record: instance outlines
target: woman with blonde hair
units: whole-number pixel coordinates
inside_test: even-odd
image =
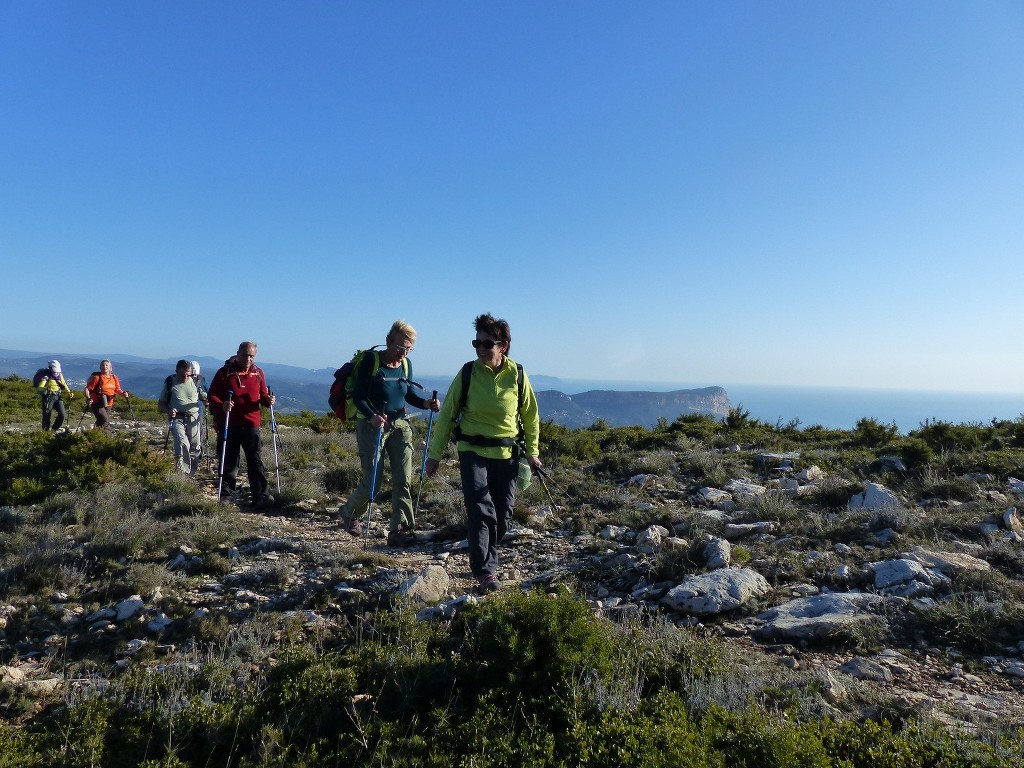
[[[354,379],[352,399],[357,411],[356,436],[362,471],[359,484],[339,511],[343,529],[356,536],[362,533],[360,521],[372,501],[371,491],[376,492],[383,469],[382,457],[387,454],[392,474],[392,510],[387,546],[406,547],[415,543],[415,520],[411,491],[413,444],[412,429],[406,414],[406,405],[438,411],[441,404],[435,399],[428,400],[414,393],[412,364],[408,357],[415,344],[416,330],[407,323],[399,319],[390,327],[383,350],[371,349],[365,354],[353,373]]]
[[[110,411],[113,407],[115,395],[127,395],[118,378],[112,371],[111,360],[105,359],[100,362],[100,371],[93,373],[87,383],[85,389],[85,394],[89,401],[91,411],[96,418],[95,426],[109,430]]]

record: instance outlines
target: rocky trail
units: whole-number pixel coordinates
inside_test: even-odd
[[[830,558],[861,575],[845,590],[835,589],[835,579],[768,584],[758,570],[767,570],[767,551],[779,544],[768,523],[750,526],[730,521],[735,502],[756,489],[735,485],[681,500],[674,489],[658,494],[658,477],[644,477],[646,505],[683,506],[718,523],[718,535],[704,534],[704,571],[669,581],[657,581],[655,563],[664,554],[692,548],[692,526],[628,528],[616,525],[585,533],[571,531],[569,506],[531,510],[530,519],[542,522],[535,527],[517,526],[500,547],[502,590],[567,587],[587,601],[594,611],[618,622],[669,622],[682,631],[717,637],[730,644],[747,668],[771,668],[773,674],[818,677],[825,702],[839,709],[853,701],[867,716],[935,717],[956,727],[1024,725],[1024,639],[997,656],[967,658],[956,649],[919,643],[911,647],[883,647],[860,653],[826,642],[829,633],[886,620],[941,592],[947,573],[978,566],[966,552],[861,548],[837,544],[834,552],[807,552],[807,558]],[[231,565],[225,575],[183,579],[150,595],[136,595],[88,613],[57,593],[51,607],[21,625],[17,660],[0,669],[0,680],[56,686],[53,666],[47,662],[53,648],[97,636],[122,639],[111,674],[128,664],[140,643],[162,644],[166,635],[177,636],[198,617],[224,613],[235,623],[266,612],[292,613],[308,625],[347,621],[346,613],[372,605],[388,609],[400,600],[412,605],[423,621],[449,616],[469,602],[494,598],[475,594],[476,582],[469,572],[465,543],[422,530],[415,545],[403,549],[386,547],[386,523],[380,507],[365,537],[356,538],[339,529],[336,511],[340,498],[326,497],[263,510],[226,504],[239,515],[246,535],[222,555]],[[201,574],[203,559],[211,555],[182,544],[174,548],[165,567],[176,574]],[[195,480],[209,500],[216,501],[216,476],[206,463]],[[743,564],[730,563],[730,542],[744,541],[753,558]],[[160,451],[163,429],[143,426],[139,434]],[[0,605],[1,624],[24,607]],[[310,601],[317,593],[327,600]]]

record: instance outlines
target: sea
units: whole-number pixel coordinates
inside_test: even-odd
[[[801,429],[815,424],[834,429],[852,429],[860,418],[870,417],[884,424],[894,424],[905,435],[928,421],[938,420],[956,424],[990,423],[992,419],[1024,419],[1024,393],[996,393],[883,389],[748,385],[744,384],[721,384],[734,407],[742,407],[754,418],[769,423],[798,421]],[[708,384],[592,381],[559,379],[556,388],[568,394],[598,389],[612,389],[620,391],[666,391],[713,386]]]

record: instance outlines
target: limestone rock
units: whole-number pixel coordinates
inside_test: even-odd
[[[802,483],[813,483],[823,478],[825,473],[816,465],[812,465],[805,468],[795,475],[795,479]]]
[[[689,545],[687,540],[680,537],[670,536],[663,539],[662,544],[664,550],[667,551],[677,552],[686,550]]]
[[[849,503],[849,509],[858,509],[873,510],[891,508],[900,506],[899,499],[890,491],[880,484],[868,482],[865,491],[854,496]]]
[[[636,541],[636,547],[638,551],[648,554],[653,554],[662,548],[664,538],[668,537],[669,531],[662,526],[653,525],[640,532]]]
[[[144,603],[140,595],[134,595],[121,601],[115,607],[117,621],[122,622],[127,620],[140,613],[144,607]]]
[[[624,526],[607,525],[598,532],[598,537],[605,540],[613,541],[621,539],[629,530]]]
[[[432,564],[427,566],[419,573],[403,582],[399,588],[399,594],[414,601],[424,603],[435,603],[444,599],[450,584],[450,578],[445,568],[439,565]]]
[[[926,567],[916,560],[903,558],[899,559],[870,563],[868,567],[874,575],[875,586],[886,593],[902,597],[912,598],[931,593],[937,587],[945,587],[949,585],[949,579],[940,572]]]
[[[1004,527],[1008,530],[1020,535],[1024,535],[1024,525],[1019,518],[1016,507],[1011,507],[1002,514],[1002,522]]]
[[[747,479],[740,478],[731,480],[724,486],[725,490],[734,495],[740,495],[759,496],[764,494],[767,490],[765,486],[753,482]]]
[[[879,682],[890,682],[892,679],[892,674],[888,668],[870,659],[859,657],[855,657],[844,663],[840,669],[845,673],[859,679],[871,680]]]
[[[728,567],[731,560],[731,545],[727,540],[709,535],[707,535],[703,553],[706,567],[711,570]]]
[[[759,614],[757,618],[765,623],[755,633],[764,639],[792,640],[825,639],[860,622],[879,621],[878,616],[870,612],[878,609],[886,602],[886,598],[878,594],[849,592],[822,594],[794,600]]]
[[[753,598],[767,594],[771,587],[761,574],[752,569],[746,568],[734,569],[724,568],[710,573],[691,577],[669,591],[660,601],[672,610],[700,616],[714,615],[737,608]]]
[[[430,621],[444,618],[446,619],[451,618],[461,611],[470,606],[477,605],[479,601],[474,595],[466,594],[454,599],[443,602],[437,605],[422,608],[417,614],[417,619],[421,621]]]
[[[717,503],[721,501],[731,500],[731,494],[723,490],[707,487],[699,489],[700,496],[707,502],[713,504]]]
[[[794,478],[780,478],[778,482],[778,489],[782,494],[791,498],[795,498],[799,495],[800,489],[800,483]]]
[[[931,551],[920,547],[914,547],[905,557],[915,560],[928,568],[936,570],[947,576],[954,576],[965,571],[989,572],[992,566],[986,561],[968,554],[960,553]]]
[[[729,523],[724,526],[722,533],[723,537],[730,540],[738,539],[753,535],[759,534],[772,533],[775,528],[775,524],[771,521],[761,521],[752,523]]]

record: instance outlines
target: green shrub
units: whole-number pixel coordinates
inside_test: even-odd
[[[1024,477],[1024,449],[1017,448],[1004,448],[987,451],[978,456],[976,464],[972,469],[976,471],[982,471],[991,473],[1001,478],[1005,478],[1009,476]]]
[[[574,430],[550,421],[542,421],[540,427],[540,447],[541,455],[552,460],[560,458],[570,458],[582,461],[590,461],[600,455],[601,447],[597,434],[593,431],[579,430]]]
[[[343,462],[340,466],[333,467],[325,471],[321,477],[322,483],[326,491],[347,494],[354,490],[357,486],[361,477],[361,466],[359,461],[355,460]]]
[[[691,719],[683,702],[674,694],[663,692],[641,703],[635,711],[610,709],[575,718],[568,732],[556,742],[555,750],[561,765],[576,765],[597,768],[627,766],[654,768],[669,766],[676,768],[717,768],[725,766],[721,756]]]
[[[701,726],[714,748],[721,751],[726,766],[747,766],[761,768],[781,768],[790,766],[804,768],[830,768],[834,765],[828,751],[821,739],[814,724],[793,722],[780,715],[750,709],[741,714],[733,714],[713,706],[702,718]]]
[[[578,677],[585,674],[605,679],[615,671],[614,645],[611,641],[611,625],[593,615],[586,603],[563,592],[553,597],[537,592],[526,594],[515,592],[502,595],[501,599],[487,604],[479,620],[474,661],[484,677],[480,684],[497,687],[505,693],[509,703],[522,699],[544,702],[551,706],[572,687]]]
[[[356,674],[348,659],[335,653],[318,656],[307,651],[295,651],[273,671],[269,681],[270,687],[267,698],[275,709],[275,718],[284,724],[283,736],[291,742],[309,744],[346,728],[350,723],[349,708],[351,699],[359,691]]]
[[[5,594],[14,587],[27,593],[66,588],[65,566],[69,561],[67,550],[67,536],[61,525],[52,524],[24,526],[14,533],[0,540],[0,586]]]
[[[651,446],[651,431],[641,426],[624,426],[609,429],[600,441],[600,447],[602,451],[621,450],[639,450]]]
[[[722,431],[723,427],[722,422],[710,416],[703,414],[687,414],[679,417],[667,427],[668,434],[681,436],[706,443],[710,442],[714,436]]]
[[[148,445],[129,436],[107,435],[104,430],[92,430],[87,432],[58,434],[39,432],[24,434],[10,433],[0,434],[0,504],[22,505],[40,501],[51,494],[68,491],[87,492],[111,482],[138,482],[151,489],[161,487],[164,478],[171,469],[170,458],[150,449]]]
[[[915,608],[908,619],[910,627],[924,635],[932,643],[953,646],[964,651],[980,654],[998,652],[1003,645],[1016,643],[1024,634],[1024,608],[1020,604],[999,600],[990,600],[978,594],[958,594],[925,608]]]
[[[686,477],[691,478],[699,484],[714,487],[720,487],[729,481],[731,474],[731,466],[725,455],[718,451],[702,448],[681,451],[678,460],[679,473]]]
[[[782,523],[794,522],[806,517],[806,513],[789,496],[778,491],[767,491],[755,498],[752,509],[752,516],[759,520],[767,520]]]
[[[911,436],[917,436],[922,439],[936,451],[949,450],[972,450],[979,449],[990,441],[994,434],[994,428],[977,424],[963,424],[955,425],[948,422],[935,420],[923,423],[918,430],[911,432]]]
[[[934,459],[935,451],[927,442],[919,437],[908,437],[900,440],[893,445],[891,451],[885,451],[881,453],[895,453],[903,462],[908,469],[921,469]]]
[[[921,479],[921,497],[926,498],[934,498],[946,500],[969,501],[975,496],[975,489],[973,484],[960,477],[946,477],[929,467],[923,473]]]
[[[858,420],[855,424],[852,436],[853,440],[856,444],[868,447],[875,447],[884,445],[892,441],[899,433],[898,427],[894,423],[886,425],[873,418],[864,417]]]
[[[846,509],[853,496],[864,491],[864,483],[854,482],[832,477],[828,477],[815,485],[811,492],[802,497],[809,503],[827,510],[835,510],[840,511]]]

